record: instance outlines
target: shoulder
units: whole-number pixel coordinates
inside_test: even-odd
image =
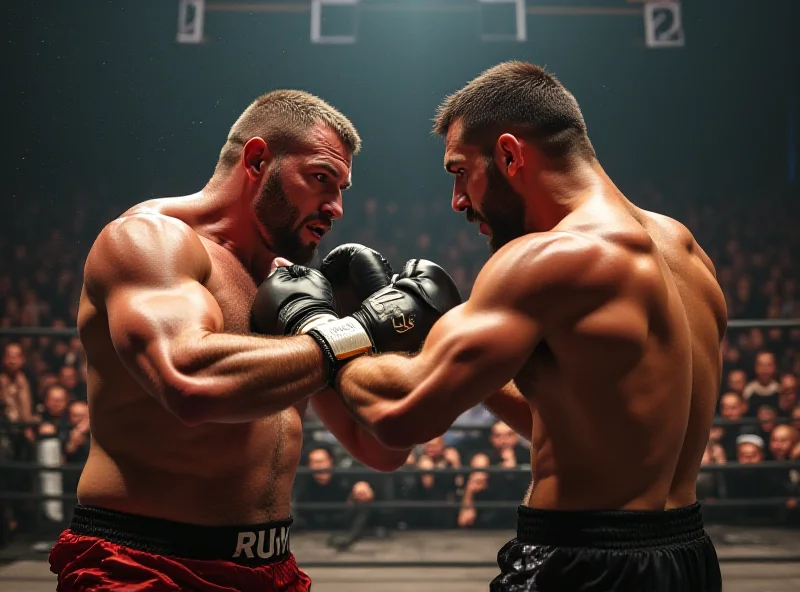
[[[500,284],[508,297],[518,297],[527,300],[533,296],[543,297],[550,294],[561,297],[570,292],[593,292],[597,295],[612,292],[632,269],[632,258],[619,246],[595,236],[571,232],[553,231],[526,235],[507,244],[490,259],[477,278],[473,293]]]
[[[697,256],[712,276],[716,279],[716,270],[710,258],[701,247],[688,227],[677,220],[668,216],[648,211],[644,211],[645,215],[651,219],[657,224],[659,229],[666,234],[668,239],[680,249],[691,255]]]
[[[174,272],[178,269],[186,270],[190,275],[201,274],[205,266],[210,264],[207,252],[196,232],[180,220],[157,213],[142,211],[136,212],[132,211],[106,225],[96,239],[87,257],[84,271],[85,281],[89,290],[106,286],[110,283],[121,283],[143,281],[160,273]]]

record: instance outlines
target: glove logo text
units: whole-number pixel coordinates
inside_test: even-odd
[[[406,317],[404,313],[400,313],[400,314],[392,319],[392,324],[395,331],[399,334],[405,333],[409,331],[415,327],[415,322],[413,316]]]

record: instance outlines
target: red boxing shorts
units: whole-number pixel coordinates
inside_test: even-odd
[[[298,569],[294,556],[290,552],[289,535],[292,519],[248,526],[201,526],[134,515],[92,507],[77,505],[69,528],[62,533],[49,556],[51,571],[58,574],[58,592],[122,590],[140,592],[185,591],[234,592],[245,591],[310,592],[311,579]]]

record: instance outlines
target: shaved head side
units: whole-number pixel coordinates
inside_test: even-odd
[[[576,99],[554,76],[538,66],[526,62],[512,61],[502,63],[483,72],[461,89],[446,97],[438,109],[434,121],[433,132],[445,137],[453,123],[458,120],[462,127],[462,141],[483,147],[485,153],[490,154],[498,137],[504,133],[511,133],[535,142],[546,157],[557,159],[579,156],[595,160],[596,155],[588,136],[586,125]]]
[[[351,121],[339,111],[320,98],[304,91],[290,90],[276,90],[261,96],[249,105],[233,125],[220,154],[215,173],[226,172],[235,166],[241,160],[243,146],[253,137],[261,137],[267,144],[272,154],[277,157],[288,154],[304,143],[308,131],[316,125],[321,123],[333,130],[352,154],[357,154],[361,148],[361,138]]]

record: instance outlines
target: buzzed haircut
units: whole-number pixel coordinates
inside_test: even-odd
[[[579,105],[573,95],[553,76],[540,67],[526,62],[508,61],[486,70],[461,89],[445,98],[436,113],[433,132],[445,137],[453,122],[460,121],[464,141],[479,146],[487,156],[491,155],[496,140],[502,133],[513,133],[536,143],[545,156],[552,159],[561,159],[576,156],[592,159],[596,158]]]
[[[320,98],[304,91],[290,90],[276,90],[260,96],[248,106],[232,127],[221,151],[215,173],[229,170],[240,161],[244,144],[254,137],[261,137],[267,144],[271,152],[277,157],[284,156],[301,145],[308,131],[318,123],[322,123],[334,131],[352,154],[358,153],[361,147],[361,138],[351,121],[336,109]]]

